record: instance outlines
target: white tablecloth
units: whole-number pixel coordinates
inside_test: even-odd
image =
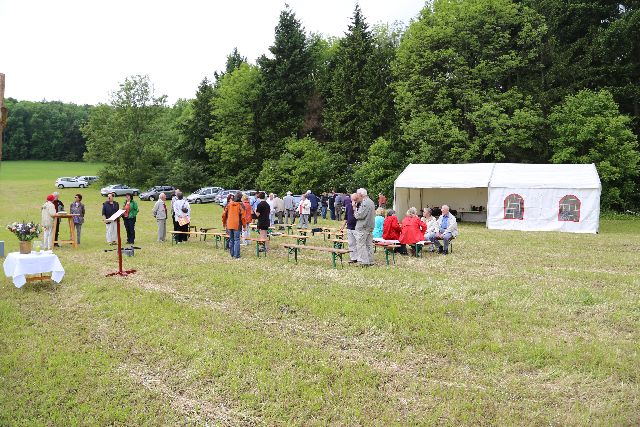
[[[8,254],[3,264],[5,276],[12,277],[14,285],[19,288],[23,286],[26,282],[26,275],[30,274],[51,273],[52,280],[58,283],[62,280],[65,272],[56,254],[44,252],[38,254],[34,252],[30,254],[21,254],[18,252],[13,252]]]

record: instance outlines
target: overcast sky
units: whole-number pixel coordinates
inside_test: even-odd
[[[109,101],[109,93],[116,90],[125,77],[136,74],[148,74],[156,89],[156,94],[167,94],[171,103],[180,98],[192,98],[203,76],[211,77],[214,71],[223,69],[227,54],[235,47],[253,63],[274,41],[274,28],[286,1],[268,0],[235,1],[193,0],[172,1],[156,0],[0,0],[0,72],[6,75],[5,97],[37,101],[44,100],[94,104]],[[348,0],[288,0],[289,4],[308,32],[317,32],[330,36],[342,36],[347,29],[356,1]],[[406,23],[416,16],[424,4],[424,0],[360,0],[359,4],[369,24],[399,21]]]

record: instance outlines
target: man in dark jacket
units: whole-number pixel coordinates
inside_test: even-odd
[[[54,197],[54,201],[51,203],[53,203],[56,210],[56,213],[64,211],[64,203],[60,200],[59,199],[59,193],[57,192],[53,192],[55,193],[52,193]],[[60,218],[56,218],[56,225],[55,232],[54,241],[58,241],[58,237],[60,228]],[[58,247],[61,246],[57,243],[56,242],[54,246]]]
[[[327,210],[328,206],[328,196],[326,192],[321,193],[320,202],[321,215],[323,219],[326,219]]]
[[[329,195],[328,200],[328,207],[330,212],[330,216],[331,220],[335,220],[335,200],[336,194],[334,189]]]
[[[310,218],[311,216],[314,220],[313,224],[317,224],[318,210],[318,205],[319,205],[317,196],[310,190],[308,190],[307,193],[309,199],[311,203],[311,211]]]

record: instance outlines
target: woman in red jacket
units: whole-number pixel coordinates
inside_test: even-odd
[[[413,207],[408,210],[406,215],[402,222],[402,231],[398,240],[404,245],[411,245],[424,240],[424,234],[426,230],[426,226],[417,215],[416,208]]]
[[[398,241],[400,237],[402,229],[394,210],[390,209],[387,213],[387,216],[384,221],[383,226],[383,240],[389,240]],[[398,253],[403,254],[407,253],[405,245],[401,245],[397,250]]]

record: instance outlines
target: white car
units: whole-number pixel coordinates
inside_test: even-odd
[[[74,178],[70,177],[61,177],[56,180],[55,186],[61,189],[66,188],[84,188],[88,186],[87,181]]]

